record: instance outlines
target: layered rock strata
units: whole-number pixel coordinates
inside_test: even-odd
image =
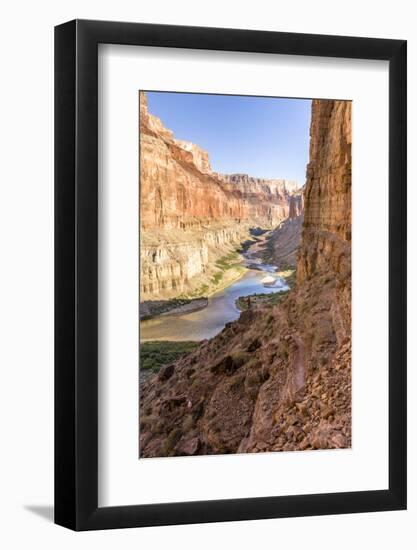
[[[175,139],[172,132],[166,128],[159,119],[148,112],[146,96],[142,91],[140,95],[140,202],[141,254],[140,287],[141,300],[170,298],[182,295],[192,294],[212,276],[215,260],[229,253],[247,238],[249,227],[256,226],[271,229],[287,218],[294,209],[296,184],[285,180],[262,180],[243,175],[223,175],[212,172],[207,153],[193,143]]]
[[[227,256],[232,251],[236,249],[247,236],[248,229],[246,225],[240,224],[236,227],[213,223],[207,225],[197,226],[192,230],[187,231],[175,229],[168,230],[141,231],[141,253],[140,292],[141,302],[158,298],[168,299],[180,296],[206,295],[209,282],[216,272],[216,259]]]
[[[197,350],[166,367],[142,385],[140,399],[140,457],[336,448],[346,448],[351,446],[351,141],[351,102],[315,100],[312,105],[310,155],[305,192],[305,211],[299,258],[297,264],[297,285],[278,306],[245,310],[236,322],[228,324],[220,334],[211,340],[203,342]]]

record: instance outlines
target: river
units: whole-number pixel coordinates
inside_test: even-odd
[[[226,323],[237,319],[241,313],[235,304],[237,298],[257,293],[270,293],[287,291],[288,287],[283,279],[275,275],[276,267],[268,264],[262,264],[259,259],[253,257],[254,251],[250,250],[244,254],[243,264],[247,266],[256,265],[257,269],[249,268],[241,278],[226,288],[214,294],[209,298],[207,307],[198,311],[181,314],[160,316],[140,323],[140,337],[142,342],[158,340],[183,341],[188,340],[198,341],[211,338],[220,332],[224,327]],[[261,282],[267,276],[276,280],[271,286],[266,286]]]

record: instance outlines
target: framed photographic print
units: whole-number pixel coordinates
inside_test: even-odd
[[[55,523],[76,530],[83,530],[393,510],[406,508],[406,41],[394,40],[76,20],[55,27],[55,256],[56,260],[55,401]]]

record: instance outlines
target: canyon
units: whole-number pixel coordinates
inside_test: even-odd
[[[278,184],[251,181],[247,176],[214,177],[209,170],[208,158],[199,151],[188,151],[176,144],[171,135],[165,138],[155,137],[166,150],[156,163],[161,177],[162,168],[173,176],[174,162],[182,168],[176,174],[176,184],[193,173],[199,181],[191,198],[184,187],[181,196],[182,203],[190,205],[197,196],[202,197],[208,185],[214,188],[202,208],[207,220],[214,211],[219,217],[232,215],[243,227],[251,222],[251,211],[264,216],[264,223],[279,226],[272,232],[270,253],[282,258],[289,257],[296,266],[296,285],[277,305],[246,309],[214,338],[202,341],[195,350],[166,366],[143,382],[140,389],[140,458],[166,456],[350,448],[351,442],[351,103],[347,101],[312,100],[309,159],[306,185],[302,193]],[[168,205],[160,202],[143,227],[161,227],[162,220],[174,229],[182,224],[192,227],[194,215],[176,217]],[[262,207],[250,194],[258,194],[269,185],[270,193],[282,197],[272,211],[267,203]],[[148,123],[148,133],[160,123]],[[294,251],[295,238],[299,238],[297,255]],[[208,223],[206,231],[218,231]],[[300,231],[292,231],[291,224],[299,226]],[[145,163],[145,171],[153,170],[152,166]],[[226,204],[217,201],[228,196]],[[286,215],[280,220],[281,207]],[[157,205],[155,196],[151,205]],[[231,240],[240,238],[236,233]]]
[[[286,219],[298,216],[303,209],[303,198],[296,182],[283,179],[269,179],[254,178],[244,174],[225,175],[214,172],[210,165],[208,154],[197,145],[186,141],[176,139],[171,131],[165,127],[159,118],[149,113],[146,94],[140,91],[140,302],[181,297],[196,297],[209,294],[218,287],[212,283],[219,271],[216,261],[228,256],[250,237],[249,229],[256,227],[273,229]],[[241,271],[231,266],[228,275],[228,280],[239,277]]]

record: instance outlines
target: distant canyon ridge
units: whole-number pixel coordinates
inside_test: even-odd
[[[140,301],[202,295],[209,287],[208,283],[216,276],[216,261],[234,251],[248,238],[250,228],[274,229],[286,220],[298,219],[303,211],[303,193],[297,182],[283,179],[261,179],[242,174],[225,175],[214,172],[210,165],[208,153],[193,143],[176,139],[171,131],[165,127],[159,118],[149,113],[146,94],[140,91],[140,252],[141,256],[140,273]],[[293,223],[287,229],[291,245],[288,258],[293,259],[294,246],[298,246],[301,223]]]

